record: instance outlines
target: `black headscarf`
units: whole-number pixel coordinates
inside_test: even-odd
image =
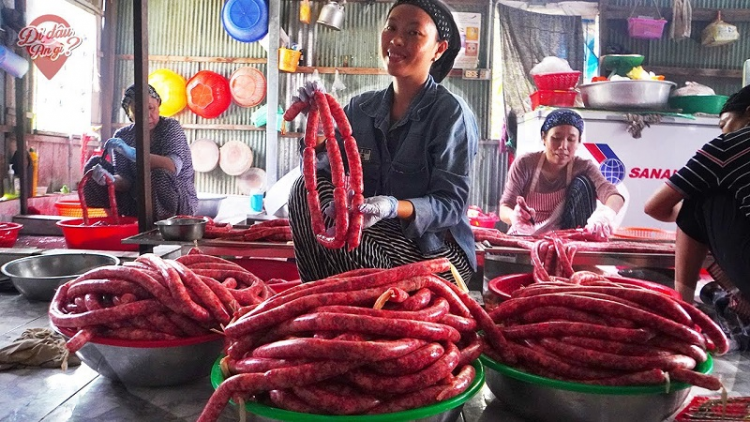
[[[720,114],[727,112],[737,112],[744,113],[750,106],[750,85],[744,87],[735,93],[730,96],[722,108]]]
[[[131,106],[135,103],[136,89],[135,83],[126,89],[122,99],[121,106],[125,112],[127,117],[132,121],[133,121],[130,115],[130,110]],[[149,84],[148,86],[149,96],[157,100],[160,105],[162,101],[160,96],[156,91],[154,87]]]
[[[453,67],[453,63],[461,48],[461,40],[458,27],[449,8],[441,0],[399,0],[390,8],[388,15],[396,7],[400,5],[412,5],[423,9],[433,20],[437,28],[439,40],[448,42],[448,47],[438,60],[433,63],[430,70],[430,73],[435,81],[439,83],[445,78]]]

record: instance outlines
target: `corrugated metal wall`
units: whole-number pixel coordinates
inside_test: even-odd
[[[663,17],[670,21],[665,28],[663,37],[658,40],[642,40],[629,38],[626,19],[608,20],[609,26],[607,38],[609,44],[619,44],[634,53],[645,55],[644,67],[648,70],[648,66],[665,66],[685,68],[699,68],[740,70],[744,61],[750,58],[750,22],[732,22],[732,15],[722,15],[723,20],[737,26],[741,37],[738,41],[725,46],[709,48],[700,45],[701,32],[710,22],[692,21],[691,38],[675,42],[669,39],[668,33],[672,18],[671,14]],[[729,95],[741,88],[741,80],[737,78],[679,77],[671,77],[678,85],[683,85],[685,80],[692,80],[709,85],[719,94]],[[690,0],[693,9],[750,9],[750,0]],[[609,5],[633,8],[636,4],[647,9],[653,5],[653,0],[611,0]],[[672,0],[655,0],[659,7],[672,9]]]
[[[220,15],[223,0],[150,0],[149,5],[149,55],[263,58],[268,54],[258,43],[241,43],[230,38],[221,26]],[[379,34],[391,3],[347,3],[344,30],[339,32],[317,25],[308,25],[299,23],[299,1],[283,0],[280,24],[294,42],[299,43],[305,51],[305,64],[329,67],[341,66],[345,56],[349,56],[349,66],[374,68],[381,65],[378,50]],[[498,156],[496,143],[482,142],[477,162],[475,182],[471,202],[484,208],[497,206],[497,194],[493,177],[497,177]],[[490,82],[450,77],[443,83],[446,87],[466,100],[477,117],[483,140],[489,137]],[[212,139],[220,145],[234,139],[247,143],[254,152],[254,166],[265,168],[265,133],[261,131],[186,129],[189,142],[203,138]],[[245,109],[232,104],[228,110],[217,119],[204,119],[186,110],[175,116],[183,125],[200,124],[223,124],[250,125],[250,115],[258,108]],[[383,75],[341,75],[346,88],[335,94],[344,105],[353,95],[369,90],[381,89],[390,83],[390,77]],[[150,71],[167,67],[188,79],[200,70],[209,69],[228,77],[242,64],[181,62],[153,62],[149,63]],[[118,2],[118,16],[117,55],[133,54],[132,15],[132,2]],[[234,177],[226,176],[218,167],[213,172],[196,174],[196,185],[199,191],[211,192],[238,193]],[[116,69],[115,122],[127,123],[127,118],[119,108],[120,96],[133,79],[133,64],[131,60],[118,59]],[[280,141],[278,163],[280,177],[299,163],[296,138],[282,137]],[[282,107],[290,103],[294,88],[300,86],[309,75],[281,73],[280,78],[279,94]],[[485,9],[475,6],[459,6],[455,10],[484,13],[482,25],[490,24]],[[287,128],[292,132],[303,131],[299,119]],[[331,87],[334,75],[320,75],[326,86]],[[322,2],[313,2],[312,17],[317,17]],[[491,43],[483,38],[483,50]],[[265,65],[252,65],[265,72]],[[486,55],[482,50],[480,67]]]

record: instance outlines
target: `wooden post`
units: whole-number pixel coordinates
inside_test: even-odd
[[[101,120],[102,127],[100,132],[102,140],[107,139],[113,135],[112,121],[113,117],[114,91],[114,83],[115,63],[117,8],[115,0],[106,0],[105,13],[105,24],[103,30],[101,69],[100,87],[102,87],[100,100]]]
[[[20,205],[20,214],[25,215],[28,211],[28,203],[29,193],[27,187],[29,184],[27,180],[27,167],[31,164],[27,162],[27,157],[25,137],[26,127],[25,129],[26,111],[25,105],[26,89],[26,76],[14,79],[15,89],[15,133],[19,167],[16,174],[20,179],[20,193],[19,197]],[[26,14],[26,0],[15,0],[14,7],[22,16]]]
[[[151,188],[150,153],[150,131],[148,125],[148,107],[149,99],[147,78],[148,72],[148,0],[135,0],[133,9],[134,17],[134,81],[136,88],[135,115],[136,142],[137,188],[137,200],[139,232],[145,232],[153,228],[153,212]]]
[[[608,6],[609,0],[600,0],[599,3],[599,56],[606,54],[606,50],[608,39],[608,17],[609,19],[608,10]],[[602,75],[601,60],[600,61],[599,75]]]

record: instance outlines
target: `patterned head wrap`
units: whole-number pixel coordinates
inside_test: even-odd
[[[135,83],[126,89],[121,103],[121,106],[130,120],[133,121],[130,114],[130,108],[134,105],[135,101],[136,92],[136,88]],[[161,98],[154,88],[154,87],[149,84],[148,86],[149,96],[157,100],[161,105]]]
[[[390,8],[388,15],[396,7],[400,5],[412,5],[420,8],[426,12],[433,20],[437,28],[439,40],[448,42],[448,47],[439,59],[432,64],[430,72],[434,80],[438,83],[442,81],[448,74],[453,67],[453,63],[461,48],[461,42],[459,30],[450,10],[441,0],[399,0]]]
[[[750,106],[750,85],[744,87],[735,93],[730,96],[722,108],[720,114],[727,112],[737,112],[744,113]]]
[[[562,125],[568,125],[576,127],[579,132],[579,136],[583,134],[584,124],[582,117],[579,114],[572,110],[566,109],[557,109],[548,114],[541,128],[542,137],[549,130],[554,127]]]

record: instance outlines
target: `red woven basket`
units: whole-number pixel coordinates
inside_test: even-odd
[[[539,90],[567,90],[575,87],[577,84],[581,74],[580,71],[552,73],[537,75],[533,75],[534,82]]]

